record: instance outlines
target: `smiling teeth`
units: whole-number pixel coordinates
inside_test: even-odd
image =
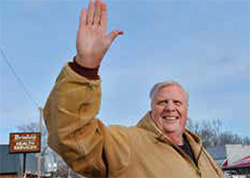
[[[162,118],[166,119],[173,120],[177,119],[177,117],[173,117],[165,116]]]

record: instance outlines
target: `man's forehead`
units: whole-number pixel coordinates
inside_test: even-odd
[[[169,86],[164,86],[158,89],[158,90],[155,94],[156,97],[173,96],[175,96],[176,97],[185,99],[185,92],[180,86],[176,85],[171,85]]]

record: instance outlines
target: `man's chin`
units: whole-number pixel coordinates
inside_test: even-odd
[[[179,126],[177,127],[172,127],[166,126],[168,127],[163,127],[163,129],[164,133],[169,134],[174,134],[175,133],[179,135],[180,131],[180,127]]]

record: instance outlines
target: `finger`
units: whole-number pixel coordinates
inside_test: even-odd
[[[107,5],[104,3],[102,3],[101,8],[101,18],[100,23],[102,31],[106,33],[107,25]]]
[[[102,5],[101,1],[97,0],[95,3],[95,7],[94,18],[94,25],[97,26],[100,24],[101,12],[101,5]]]
[[[87,22],[88,25],[92,25],[93,24],[94,10],[94,5],[93,1],[90,0],[89,3],[88,9]]]
[[[124,32],[119,30],[114,30],[116,31],[113,31],[107,36],[109,43],[112,43],[118,35],[120,35],[124,34]]]
[[[82,7],[80,18],[79,28],[82,29],[87,23],[87,10],[83,8]]]

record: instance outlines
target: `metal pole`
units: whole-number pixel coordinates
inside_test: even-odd
[[[26,169],[26,153],[24,153],[23,156],[23,177],[25,175]]]
[[[38,178],[41,178],[41,155],[42,157],[41,153],[38,153],[37,156],[37,166]],[[42,122],[43,118],[43,108],[41,107],[39,107],[40,114],[39,123],[39,131],[41,134],[41,139],[42,137],[42,126],[43,120]]]

